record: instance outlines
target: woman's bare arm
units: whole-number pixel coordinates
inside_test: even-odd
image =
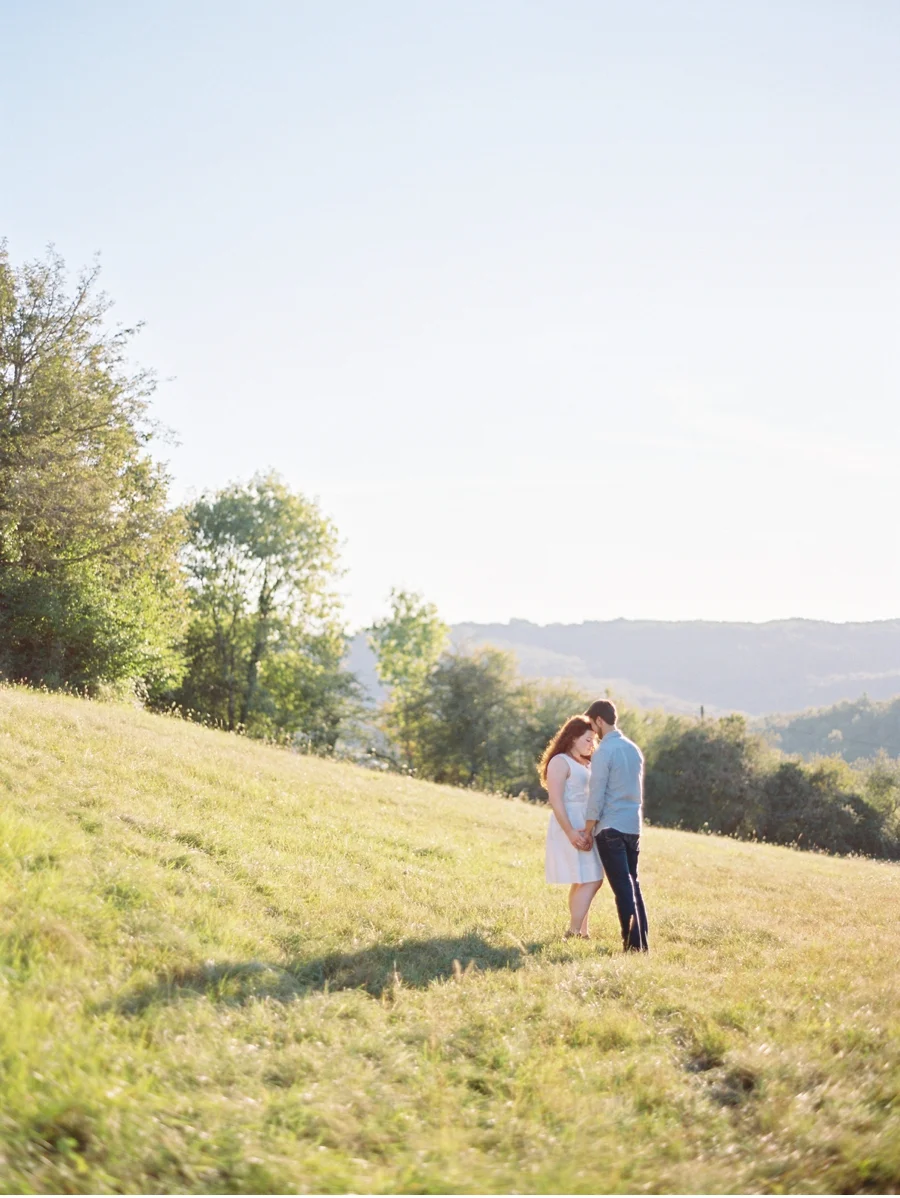
[[[547,767],[547,785],[549,802],[554,814],[564,833],[575,847],[580,847],[581,834],[573,829],[566,813],[563,797],[566,780],[570,772],[570,768],[564,756],[560,754],[551,759]]]

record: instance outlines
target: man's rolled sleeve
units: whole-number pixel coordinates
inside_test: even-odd
[[[609,773],[609,760],[607,754],[602,751],[602,741],[592,760],[588,800],[585,811],[585,820],[599,821],[605,802],[607,784]]]

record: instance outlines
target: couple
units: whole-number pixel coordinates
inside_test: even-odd
[[[606,875],[615,898],[625,951],[648,951],[648,925],[638,874],[643,795],[643,755],[638,747],[618,730],[616,706],[608,700],[598,700],[581,716],[571,717],[549,742],[539,765],[540,778],[548,791],[552,812],[546,846],[546,881],[569,884],[570,926],[564,937],[589,938],[588,917],[590,906]]]

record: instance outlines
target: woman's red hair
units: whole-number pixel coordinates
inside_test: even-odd
[[[552,758],[558,755],[569,753],[574,742],[586,732],[592,731],[592,725],[584,716],[572,716],[565,723],[551,739],[544,751],[538,766],[538,772],[542,784],[546,787],[547,777],[547,768]]]

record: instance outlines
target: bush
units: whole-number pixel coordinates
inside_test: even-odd
[[[761,799],[759,784],[765,750],[761,740],[749,733],[742,716],[727,716],[723,720],[695,723],[676,717],[668,719],[653,743],[645,747],[647,754],[646,800],[648,818],[657,823],[697,830],[705,828],[725,835],[752,836],[757,821]]]
[[[900,858],[900,768],[884,759],[872,764],[867,773],[854,769],[839,758],[823,758],[807,764],[768,749],[761,738],[748,732],[744,718],[733,715],[717,721],[696,723],[673,717],[667,720],[657,735],[647,743],[646,800],[648,819],[659,824],[838,853],[851,853]]]

